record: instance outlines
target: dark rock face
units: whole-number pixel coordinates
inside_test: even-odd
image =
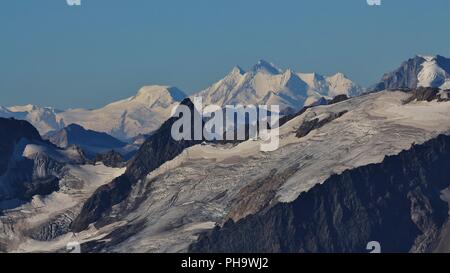
[[[106,236],[102,240],[90,241],[85,243],[81,245],[81,249],[83,253],[99,253],[106,252],[109,247],[115,246],[125,241],[131,237],[145,228],[145,222],[142,221],[135,224],[130,224],[120,227],[116,229]]]
[[[330,113],[329,116],[321,120],[317,118],[311,119],[313,120],[304,121],[299,128],[296,133],[296,137],[300,138],[306,136],[312,131],[316,129],[318,129],[324,126],[334,120],[341,117],[342,116],[348,112],[346,111],[342,111],[344,112],[336,113]]]
[[[38,195],[48,195],[54,192],[59,190],[59,180],[57,177],[53,176],[47,176],[49,177],[35,179],[31,181],[28,181],[22,184],[21,187],[22,192],[20,193],[21,197],[21,199],[26,200],[31,200],[33,196]]]
[[[347,95],[343,94],[339,95],[330,100],[329,100],[327,104],[330,105],[334,104],[348,100],[349,100],[349,97]]]
[[[190,252],[367,252],[366,246],[369,241],[379,241],[383,252],[430,252],[438,246],[442,248],[444,243],[448,247],[450,243],[445,241],[449,220],[449,204],[440,199],[442,191],[450,186],[450,136],[440,136],[422,145],[415,145],[409,150],[387,158],[381,163],[366,166],[347,171],[340,175],[334,175],[323,183],[302,194],[293,203],[279,203],[268,209],[244,218],[236,223],[230,220],[222,226],[201,235],[196,243],[190,246]]]
[[[371,91],[377,91],[390,90],[402,88],[411,88],[413,89],[417,87],[418,81],[417,77],[422,68],[422,64],[427,60],[419,56],[417,56],[403,63],[398,69],[392,72],[386,74],[382,77],[381,81],[369,89]]]
[[[115,179],[110,183],[99,188],[85,203],[80,214],[73,223],[72,227],[73,231],[78,232],[84,230],[89,224],[98,220],[114,206],[124,200],[129,194],[133,185],[152,171],[156,169],[166,162],[173,159],[180,154],[184,149],[200,143],[203,141],[191,140],[185,140],[177,141],[172,138],[171,133],[172,125],[180,118],[172,117],[164,123],[158,131],[153,134],[147,139],[133,158],[128,162],[126,173]],[[185,99],[181,104],[189,107],[191,112],[195,111],[194,105],[189,99]]]
[[[411,91],[410,92],[412,95],[409,99],[405,101],[405,103],[409,103],[413,101],[426,101],[430,102],[435,100],[440,102],[445,101],[449,100],[448,99],[441,96],[441,92],[440,89],[436,88],[427,88],[421,87]]]
[[[36,129],[28,122],[11,119],[6,119],[0,118],[0,172],[3,182],[0,188],[0,201],[12,199],[17,199],[25,201],[29,200],[35,195],[47,195],[59,189],[59,180],[56,175],[62,170],[63,165],[55,161],[44,155],[37,155],[32,159],[22,158],[18,159],[14,158],[13,153],[16,147],[21,140],[27,143],[44,143]]]
[[[232,206],[224,221],[231,219],[235,222],[250,215],[255,214],[272,206],[276,199],[276,194],[278,190],[284,183],[290,177],[298,170],[298,166],[295,166],[283,171],[273,169],[268,177],[262,180],[256,180],[240,190],[238,196]]]
[[[23,138],[30,140],[42,140],[38,132],[32,125],[25,121],[20,121],[20,120],[0,118],[0,176],[6,171],[16,143]]]
[[[112,151],[102,154],[97,155],[94,161],[95,162],[101,162],[106,166],[115,168],[119,168],[124,166],[125,164],[125,160],[122,156],[122,155],[117,152],[113,150]]]
[[[439,67],[443,68],[449,75],[450,73],[450,59],[446,58],[442,56],[438,55],[436,58],[436,61]]]

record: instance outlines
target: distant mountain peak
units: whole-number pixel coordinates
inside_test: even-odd
[[[256,104],[279,105],[281,110],[288,109],[292,109],[297,110],[303,107],[307,101],[316,101],[322,97],[332,97],[343,94],[350,96],[354,96],[362,93],[362,89],[344,76],[343,74],[336,74],[329,78],[316,73],[297,73],[290,69],[282,70],[266,60],[261,60],[248,71],[245,72],[238,67],[234,68],[231,73],[198,94],[203,97],[205,104],[216,104],[221,106],[230,105],[241,103],[246,104]]]
[[[416,55],[416,57],[421,58],[427,61],[431,61],[436,59],[439,55]]]
[[[114,149],[119,149],[127,145],[123,142],[103,132],[98,132],[93,130],[87,129],[77,124],[72,123],[66,127],[58,131],[52,133],[46,136],[48,140],[57,146],[61,148],[67,148],[74,145],[84,150],[90,156],[107,151]]]
[[[106,133],[123,141],[125,141],[140,134],[147,134],[158,129],[165,120],[170,117],[171,109],[182,101],[186,96],[181,90],[173,86],[157,85],[149,85],[141,88],[135,96],[111,103],[102,108],[90,110],[80,109],[71,109],[57,115],[67,124],[76,123],[84,127],[84,128]]]
[[[131,99],[144,102],[151,104],[158,100],[163,98],[168,99],[172,99],[175,101],[179,101],[183,100],[186,96],[182,91],[175,87],[170,86],[155,85],[145,86],[138,91],[137,95]]]
[[[252,71],[256,73],[259,72],[266,72],[270,74],[278,74],[282,73],[282,70],[277,67],[272,63],[269,62],[261,59],[255,64],[251,70]]]
[[[235,75],[242,75],[246,73],[245,70],[243,70],[240,66],[236,65],[237,66],[233,67],[232,72],[231,70],[230,74]]]
[[[332,79],[330,78],[337,79],[347,79],[346,75],[343,73],[339,72],[335,74],[330,76],[329,78]]]

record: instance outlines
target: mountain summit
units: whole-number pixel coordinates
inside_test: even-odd
[[[0,117],[21,119],[29,121],[43,135],[51,134],[62,129],[69,124],[77,124],[89,130],[93,130],[109,134],[116,138],[123,140],[127,140],[140,134],[147,134],[158,129],[161,125],[170,115],[172,108],[180,103],[186,96],[182,91],[175,87],[155,85],[142,87],[135,96],[111,103],[101,108],[92,110],[82,109],[71,109],[64,111],[58,111],[48,107],[40,107],[32,105],[8,107],[0,107]]]
[[[402,63],[398,69],[384,75],[380,81],[380,82],[368,89],[371,91],[381,91],[387,89],[392,89],[407,88],[414,89],[418,87],[431,87],[443,89],[450,89],[450,59],[444,57],[439,55],[433,56],[422,56],[418,55]]]
[[[264,72],[275,75],[278,74],[282,73],[282,70],[275,66],[275,65],[264,60],[260,60],[253,66],[254,67],[250,70],[255,73],[262,72]]]
[[[183,92],[174,87],[154,85],[142,87],[135,96],[109,104],[102,108],[93,110],[77,109],[68,110],[57,115],[67,124],[75,123],[84,127],[84,128],[107,133],[119,139],[124,140],[134,137],[140,134],[146,134],[158,129],[161,124],[168,118],[173,107],[177,105],[185,96]]]

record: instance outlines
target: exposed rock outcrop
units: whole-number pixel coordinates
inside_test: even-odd
[[[404,103],[409,103],[415,101],[429,101],[427,102],[436,101],[441,102],[449,100],[447,91],[442,91],[438,88],[427,88],[422,87],[409,91],[413,95]]]
[[[0,176],[5,172],[7,168],[16,144],[23,138],[30,140],[42,140],[37,130],[29,123],[25,121],[20,121],[20,120],[0,118]]]
[[[312,118],[314,119],[304,121],[298,129],[295,135],[299,138],[303,137],[307,135],[312,131],[316,129],[318,129],[322,127],[328,123],[334,120],[343,116],[348,111],[341,111],[343,112],[335,113],[329,113],[328,116],[321,118]]]
[[[35,195],[47,195],[59,189],[59,182],[58,175],[62,170],[64,165],[43,154],[37,154],[31,158],[24,158],[21,154],[17,154],[25,145],[33,143],[41,143],[46,145],[50,145],[42,140],[37,130],[30,124],[26,121],[21,121],[13,119],[8,119],[0,118],[0,201],[15,199],[26,201],[30,200]]]
[[[105,166],[117,168],[123,167],[126,163],[125,164],[125,160],[121,154],[113,150],[110,151],[106,153],[97,155],[94,161],[95,162],[102,162]]]
[[[81,148],[84,152],[86,156],[92,159],[99,154],[105,153],[111,150],[120,150],[126,146],[127,144],[103,132],[98,132],[91,130],[84,129],[82,126],[76,124],[72,124],[58,131],[47,134],[44,138],[46,138],[52,143],[61,148],[68,148],[74,146]]]

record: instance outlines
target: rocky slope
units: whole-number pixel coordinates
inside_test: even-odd
[[[395,222],[400,228],[408,228],[411,220],[422,233],[404,231],[405,237],[416,235],[411,251],[430,251],[432,245],[437,244],[437,249],[446,249],[445,241],[436,238],[448,238],[442,227],[448,223],[442,217],[443,207],[435,198],[441,189],[428,183],[428,167],[409,168],[398,163],[400,174],[386,164],[386,156],[397,156],[404,150],[418,150],[422,144],[450,131],[450,103],[432,90],[425,89],[412,92],[379,92],[349,99],[342,97],[330,104],[308,107],[287,119],[280,128],[280,148],[272,152],[261,152],[261,139],[232,143],[174,142],[170,136],[170,128],[175,120],[171,119],[146,141],[123,175],[89,179],[95,182],[80,194],[69,194],[77,183],[70,184],[69,193],[62,189],[55,193],[73,201],[56,212],[48,213],[31,203],[23,204],[18,211],[7,210],[4,217],[16,226],[22,210],[38,211],[39,224],[18,222],[31,227],[17,233],[6,232],[10,236],[3,248],[23,252],[39,251],[45,244],[47,251],[58,252],[76,238],[85,252],[187,252],[200,235],[213,230],[215,226],[226,228],[280,209],[283,217],[274,216],[274,223],[258,228],[254,238],[267,230],[268,244],[255,242],[254,247],[266,251],[346,251],[357,252],[364,248],[367,240],[385,240],[371,237],[379,227],[385,224],[388,231]],[[297,226],[289,224],[292,219],[304,223],[311,221],[310,234],[311,242],[275,242],[277,234],[278,221],[288,228],[287,238],[296,238]],[[319,215],[302,213],[300,218],[295,218],[297,210],[283,209],[314,192],[313,200],[302,204],[300,210],[307,206],[314,207]],[[365,227],[352,239],[336,240],[336,233],[356,226],[357,221],[368,222],[357,226]],[[398,187],[392,183],[391,176],[399,181],[415,175],[419,170],[425,180],[406,182],[415,187]],[[386,242],[387,251],[407,251],[401,235],[393,246]],[[202,235],[197,249],[208,251],[216,247],[206,242],[209,235]],[[445,158],[431,152],[428,159],[438,164]],[[58,198],[52,197],[44,208],[57,208]],[[92,166],[93,170],[71,171],[75,177],[81,177],[84,172],[91,173],[99,166]],[[330,199],[329,186],[343,201]],[[234,246],[248,250],[244,241]],[[415,208],[408,214],[402,215],[406,208]],[[228,246],[217,244],[217,251]],[[412,159],[407,162],[418,162],[422,165],[423,161]],[[442,191],[443,201],[449,195]],[[377,179],[388,180],[378,184]],[[364,192],[367,183],[370,191]],[[376,213],[385,213],[386,218]],[[430,167],[430,174],[436,169]],[[369,168],[382,165],[374,170]],[[406,204],[405,195],[410,203]]]
[[[88,227],[88,225],[100,219],[103,215],[111,210],[113,206],[121,202],[130,194],[133,185],[137,183],[149,173],[156,169],[166,162],[178,156],[184,149],[200,143],[202,141],[190,140],[175,141],[171,136],[172,125],[179,119],[176,117],[172,117],[163,124],[160,129],[149,137],[143,144],[139,150],[129,163],[124,174],[108,184],[98,189],[89,200],[85,203],[81,212],[75,220],[72,226],[74,231],[81,231]],[[189,107],[194,112],[194,106],[189,99],[185,99],[181,104]]]
[[[9,206],[5,207],[4,214],[0,216],[0,252],[54,252],[65,251],[67,242],[71,242],[77,240],[73,233],[70,233],[72,223],[75,217],[79,214],[82,205],[86,200],[99,187],[107,183],[124,172],[124,168],[109,168],[101,164],[93,165],[80,165],[66,164],[59,178],[58,185],[58,189],[46,195],[36,195],[29,201],[2,203]]]
[[[58,180],[56,175],[61,169],[61,164],[49,157],[43,154],[36,155],[32,157],[22,157],[21,153],[29,144],[38,143],[45,145],[38,132],[32,125],[25,121],[20,121],[12,119],[6,119],[0,118],[0,202],[15,199],[27,201],[37,194],[48,194],[58,189]],[[0,214],[2,209],[0,205]]]
[[[135,96],[111,103],[103,107],[96,109],[69,109],[65,111],[58,111],[52,108],[46,107],[40,107],[32,105],[8,107],[0,107],[0,117],[21,119],[29,121],[33,126],[37,128],[42,135],[51,134],[62,129],[66,126],[72,124],[78,124],[86,129],[106,133],[114,137],[124,141],[142,134],[147,134],[156,130],[160,127],[163,122],[169,118],[172,108],[178,105],[186,96],[183,92],[174,87],[166,86],[153,85],[142,87]]]
[[[87,130],[80,126],[76,124],[71,124],[61,130],[51,134],[47,136],[48,140],[59,147],[64,148],[74,145],[81,147],[84,146],[88,146],[104,148],[118,148],[122,147],[127,144],[105,133],[102,133],[91,130]]]
[[[193,252],[257,252],[367,252],[366,246],[369,241],[379,241],[383,252],[431,252],[444,245],[448,248],[450,244],[444,237],[449,219],[449,205],[442,197],[442,192],[450,187],[450,137],[442,135],[421,145],[416,145],[398,155],[388,157],[380,163],[368,165],[347,171],[339,175],[334,175],[321,184],[302,194],[292,203],[280,203],[269,209],[247,217],[235,223],[231,219],[222,227],[201,235],[198,241],[189,248]]]
[[[426,236],[417,235],[417,240],[439,242],[433,239],[441,235],[443,206],[439,205],[432,192],[442,189],[433,189],[426,185],[416,193],[410,188],[396,188],[388,179],[391,175],[401,180],[402,176],[385,166],[385,156],[396,156],[403,150],[409,150],[414,143],[421,144],[450,130],[449,112],[450,106],[449,102],[434,100],[416,100],[407,102],[414,93],[396,92],[381,92],[326,105],[308,108],[285,123],[280,129],[280,147],[276,152],[264,153],[259,150],[259,141],[248,141],[237,144],[206,144],[187,147],[179,154],[153,170],[144,168],[129,170],[125,177],[140,177],[136,180],[101,187],[85,204],[72,227],[85,252],[186,252],[200,234],[212,230],[217,225],[224,228],[243,219],[258,217],[275,208],[289,207],[307,193],[330,187],[342,193],[351,203],[346,209],[340,201],[333,203],[318,193],[307,205],[317,208],[317,212],[330,213],[334,205],[340,204],[335,213],[336,221],[329,223],[329,215],[301,214],[311,221],[311,230],[326,230],[317,233],[328,242],[337,239],[326,232],[332,228],[341,232],[351,227],[354,221],[370,221],[366,225],[372,225],[373,219],[351,202],[367,201],[374,214],[383,212],[389,218],[399,218],[399,226],[413,216],[420,220],[412,220]],[[309,236],[315,243],[307,244],[310,248],[304,247],[304,251],[362,251],[369,240],[384,240],[384,238],[372,238],[368,227],[349,241],[333,241],[332,246],[317,243],[315,233]],[[403,213],[405,208],[404,194],[411,196],[407,199],[420,205],[423,196],[430,200],[434,214],[420,213],[423,206],[414,205],[417,209],[412,215],[410,211],[401,218],[390,215],[388,209],[394,213]],[[266,251],[303,251],[299,248],[278,247],[268,233],[272,248],[255,242],[255,248]],[[359,174],[361,170],[370,171],[370,179],[360,182],[359,175],[348,180],[348,175],[352,170]],[[292,211],[282,210],[284,217],[274,217],[285,227],[292,218]],[[386,243],[387,251],[408,251],[402,243],[395,240],[397,248]],[[362,182],[370,184],[367,200],[360,196]],[[378,225],[385,225],[389,231],[392,224],[378,214]],[[299,136],[298,130],[312,121],[315,125]],[[431,243],[417,244],[416,251],[424,251]],[[377,184],[375,179],[387,176],[388,182]],[[156,150],[146,147],[151,153],[142,158],[151,159]],[[378,196],[387,205],[376,208]],[[381,164],[376,171],[363,168]],[[402,205],[397,211],[390,206],[396,206],[399,201]],[[198,250],[207,250],[214,247],[206,245]],[[388,173],[379,172],[379,168],[387,168]],[[265,227],[269,230],[277,224],[269,224]],[[338,185],[349,185],[341,190]],[[411,237],[409,229],[403,232]],[[417,169],[411,168],[412,176]],[[142,166],[159,166],[153,165],[138,164]],[[127,195],[121,195],[123,188]],[[356,215],[357,220],[350,220]]]
[[[4,173],[6,170],[13,154],[15,145],[23,138],[27,139],[31,141],[35,140],[38,141],[42,140],[39,134],[35,128],[25,121],[20,121],[12,119],[8,119],[0,118],[0,175]]]

